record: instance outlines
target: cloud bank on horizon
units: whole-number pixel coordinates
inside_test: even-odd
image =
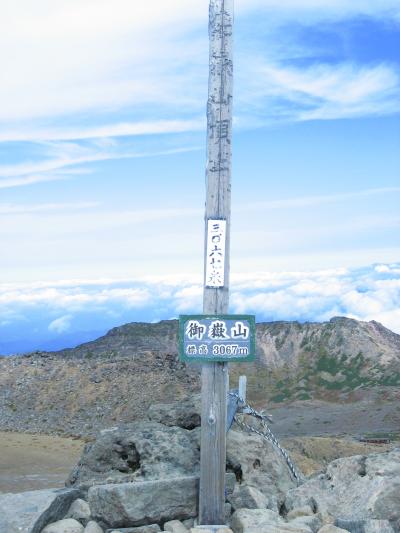
[[[73,346],[84,341],[93,339],[115,326],[130,322],[155,322],[165,319],[177,318],[179,314],[197,313],[201,309],[202,297],[202,284],[190,276],[185,279],[148,277],[141,279],[120,280],[60,281],[56,283],[4,284],[0,287],[0,353],[4,354],[37,349],[59,349]],[[232,276],[231,302],[230,311],[234,313],[255,313],[257,321],[295,320],[300,321],[325,321],[335,316],[346,316],[364,321],[375,320],[392,330],[400,334],[400,263],[394,264],[382,264],[360,269],[336,269],[311,272],[261,272],[250,275],[240,274]],[[21,339],[20,333],[22,329],[25,336]]]

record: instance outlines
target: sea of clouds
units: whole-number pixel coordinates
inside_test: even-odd
[[[20,283],[0,283],[0,354],[8,354],[43,349],[50,350],[73,346],[95,338],[107,332],[110,328],[130,322],[155,322],[165,319],[176,318],[181,314],[199,313],[202,309],[202,280],[185,277],[153,277],[119,280],[104,279],[94,280],[63,280],[55,282]],[[400,334],[400,263],[390,264],[378,264],[356,269],[335,269],[307,272],[261,272],[253,274],[232,274],[231,282],[230,313],[254,313],[258,322],[282,320],[313,321],[324,321],[336,316],[346,316],[365,321],[376,320],[388,328]]]

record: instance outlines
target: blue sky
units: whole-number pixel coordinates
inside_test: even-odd
[[[130,320],[158,320],[201,309],[205,148],[205,109],[208,69],[207,0],[101,1],[5,1],[0,18],[1,81],[0,86],[0,352],[72,344]],[[232,312],[251,311],[261,320],[325,320],[337,313],[380,322],[400,333],[399,214],[400,186],[400,9],[398,0],[283,0],[236,0],[232,231]],[[287,280],[276,291],[275,279]]]

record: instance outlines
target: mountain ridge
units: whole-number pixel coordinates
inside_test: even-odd
[[[33,352],[22,356],[0,357],[0,429],[51,433],[84,434],[90,435],[107,426],[142,418],[151,403],[168,403],[182,399],[200,390],[200,364],[180,362],[177,353],[178,321],[166,320],[155,324],[143,323],[131,323],[111,329],[106,335],[73,348],[54,352]],[[400,336],[376,322],[361,322],[347,317],[336,317],[328,322],[318,323],[303,323],[286,321],[257,324],[258,357],[255,363],[230,363],[231,387],[236,385],[239,375],[248,375],[248,398],[257,404],[321,400],[346,402],[362,397],[383,398],[400,389]]]
[[[296,366],[300,355],[323,347],[332,354],[339,355],[345,351],[350,355],[355,355],[361,350],[368,359],[378,359],[380,364],[385,366],[395,360],[400,362],[400,336],[376,321],[363,322],[352,318],[338,316],[324,322],[274,321],[257,323],[257,361],[277,368],[285,365]],[[38,351],[33,353],[44,355],[49,353],[65,357],[80,357],[108,355],[128,355],[146,351],[166,353],[178,355],[178,320],[172,319],[156,323],[134,322],[112,328],[104,335],[94,340],[80,344],[76,347],[49,352]]]

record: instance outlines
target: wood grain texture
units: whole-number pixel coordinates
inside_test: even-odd
[[[227,229],[225,255],[225,285],[221,288],[204,288],[203,309],[204,314],[227,314],[229,304],[230,238],[231,172],[232,108],[233,70],[232,52],[233,46],[233,0],[211,0],[209,29],[210,43],[210,61],[209,92],[207,108],[207,186],[205,218],[207,236],[207,219],[226,219]],[[226,441],[227,395],[229,385],[228,367],[226,363],[210,363],[203,365],[202,376],[202,413],[199,524],[224,524]],[[206,262],[207,244],[205,239],[205,260]]]
[[[233,62],[232,58],[233,40],[233,0],[210,0],[210,60],[209,93],[207,107],[207,185],[205,219],[205,226],[208,218],[227,219],[227,232],[225,252],[225,286],[218,290],[205,288],[203,308],[204,313],[215,312],[222,313],[227,312],[229,301],[230,212],[231,198],[232,120]]]
[[[226,426],[227,408],[226,401],[228,386],[228,375],[227,364],[221,363],[203,364],[202,379],[202,419],[201,442],[201,462],[200,485],[199,518],[200,524],[223,524],[225,520],[224,504],[225,500],[225,474],[226,452]]]

